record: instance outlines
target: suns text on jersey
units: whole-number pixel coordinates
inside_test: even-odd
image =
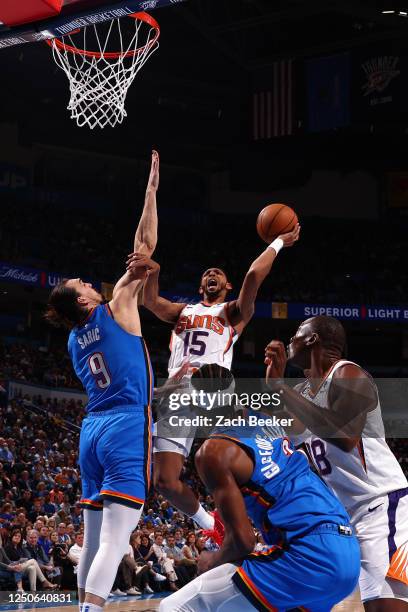
[[[77,340],[82,349],[84,349],[91,344],[100,340],[100,331],[97,325],[96,327],[91,329],[77,337]]]
[[[211,330],[220,335],[223,334],[226,323],[224,318],[207,314],[201,315],[195,314],[197,315],[182,315],[179,319],[176,326],[175,331],[176,334],[180,334],[186,330],[201,328]]]

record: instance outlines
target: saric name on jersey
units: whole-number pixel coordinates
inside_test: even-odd
[[[77,337],[77,340],[82,349],[84,349],[91,344],[100,340],[100,331],[97,325],[96,327],[89,330],[85,333]]]
[[[201,328],[211,330],[220,335],[222,335],[224,331],[226,322],[224,318],[207,314],[201,315],[195,314],[197,315],[184,315],[179,318],[175,331],[176,334],[180,334],[186,330]]]

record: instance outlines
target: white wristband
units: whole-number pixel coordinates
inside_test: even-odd
[[[282,248],[284,244],[282,239],[281,238],[277,238],[266,248],[271,248],[275,250],[276,254],[277,255]]]

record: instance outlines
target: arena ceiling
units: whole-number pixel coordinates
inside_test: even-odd
[[[232,144],[246,141],[248,128],[243,126],[247,116],[250,85],[253,73],[269,66],[277,59],[313,57],[378,42],[406,38],[408,20],[401,0],[187,0],[183,3],[156,11],[155,15],[161,26],[160,48],[146,65],[131,87],[128,97],[128,116],[123,126],[103,134],[77,128],[69,118],[66,106],[68,99],[68,83],[65,76],[53,63],[48,46],[43,43],[31,44],[0,50],[0,73],[2,77],[2,95],[0,99],[0,121],[18,121],[22,140],[43,142],[81,148],[95,149],[128,155],[136,149],[142,150],[151,145],[162,146],[162,136],[166,133],[168,147],[178,151],[184,148],[186,162],[201,157],[208,159],[220,158],[218,134],[222,131]],[[112,0],[86,0],[89,2],[103,4]],[[75,1],[69,0],[70,10]],[[383,14],[384,9],[395,13]]]
[[[397,0],[217,0],[192,0],[177,8],[177,15],[220,53],[248,69],[262,65],[266,65],[277,58],[292,56],[303,56],[350,48],[357,45],[406,35],[408,24],[405,8],[408,4]],[[386,10],[394,10],[394,13],[382,13]]]

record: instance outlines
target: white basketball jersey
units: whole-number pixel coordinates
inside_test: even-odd
[[[305,443],[310,457],[323,478],[332,488],[345,507],[352,518],[353,511],[357,511],[362,503],[366,504],[378,497],[408,486],[408,483],[398,462],[385,440],[380,403],[378,402],[376,408],[368,414],[359,444],[350,452],[345,452],[327,440],[322,440],[308,430],[301,435],[294,438],[295,444]],[[311,390],[310,384],[307,380],[299,391],[307,399],[324,409],[328,409],[328,398],[330,386],[335,372],[342,365],[353,362],[340,360],[334,366],[314,396]]]
[[[215,363],[230,369],[233,355],[233,345],[238,337],[234,329],[229,323],[227,313],[227,302],[220,304],[207,305],[202,302],[197,304],[189,304],[184,307],[172,332],[170,347],[171,353],[168,366],[169,376],[173,375],[187,360],[193,368],[208,363]]]

